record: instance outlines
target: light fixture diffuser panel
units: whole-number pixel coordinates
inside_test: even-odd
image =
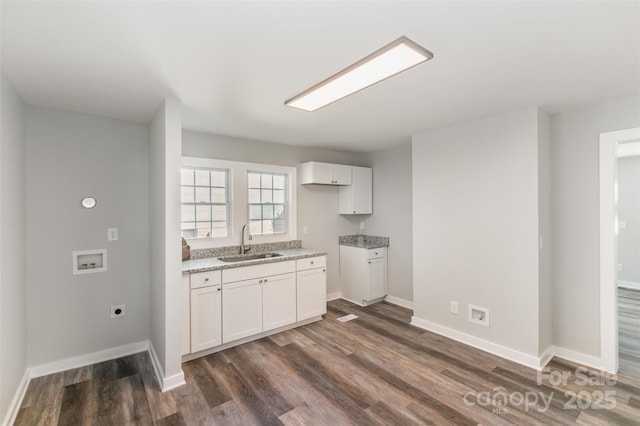
[[[308,111],[314,111],[375,84],[432,58],[433,54],[405,37],[402,37],[354,64],[285,102],[285,105]]]

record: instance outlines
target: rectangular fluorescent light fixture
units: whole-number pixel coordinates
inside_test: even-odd
[[[407,38],[403,36],[348,67],[290,99],[286,101],[284,105],[308,111],[314,111],[364,89],[432,58],[434,54]]]

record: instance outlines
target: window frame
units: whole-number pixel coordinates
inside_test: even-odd
[[[232,231],[231,224],[231,188],[230,184],[231,176],[231,170],[224,168],[216,168],[188,165],[181,165],[181,180],[180,184],[181,192],[180,196],[181,202],[181,233],[183,223],[189,223],[182,220],[182,208],[186,205],[193,206],[194,210],[194,222],[196,225],[195,231],[197,235],[197,223],[202,221],[198,221],[197,212],[197,206],[202,205],[208,205],[211,209],[210,214],[211,218],[209,222],[211,226],[210,230],[212,237],[191,238],[183,237],[187,240],[192,241],[196,241],[208,239],[215,240],[224,240],[228,238]],[[213,182],[210,180],[209,185],[210,195],[209,193],[210,201],[207,203],[201,204],[196,201],[197,188],[206,188],[206,186],[198,185],[195,173],[198,170],[209,172],[210,179],[211,179],[211,172],[225,172],[225,194],[226,202],[222,203],[217,202],[213,202],[213,195],[212,190],[219,187],[213,186]],[[213,221],[213,206],[225,206],[226,212],[226,237],[213,237],[213,223],[218,221]],[[194,181],[192,186],[194,190],[194,197],[193,202],[184,202],[182,199],[182,188],[190,185],[183,185],[182,180],[182,169],[193,169],[194,173]]]
[[[288,233],[289,220],[288,219],[289,213],[288,194],[290,190],[288,183],[288,175],[285,173],[267,172],[263,170],[247,170],[247,212],[248,222],[252,228],[251,211],[251,206],[260,206],[262,227],[264,225],[264,221],[270,219],[265,219],[263,215],[264,210],[264,206],[271,206],[282,205],[284,212],[284,223],[285,231],[283,232],[268,234],[256,234],[252,229],[251,231],[254,237],[259,236],[280,235]],[[275,190],[280,190],[284,191],[284,199],[282,203],[276,203],[272,201],[271,203],[264,203],[262,199],[260,203],[251,203],[249,194],[252,189],[256,190],[260,190],[262,198],[263,191],[271,191],[272,198]],[[284,176],[284,188],[281,189],[273,187],[273,180],[272,183],[272,188],[267,188],[262,186],[262,175],[280,176]],[[260,188],[251,187],[248,178],[250,174],[255,174],[260,175]],[[274,221],[275,217],[270,220]],[[275,208],[274,210],[274,217],[275,215]]]
[[[253,236],[251,244],[289,241],[297,239],[297,168],[293,166],[287,166],[259,163],[254,163],[196,157],[182,157],[181,167],[187,167],[215,169],[228,169],[229,201],[229,230],[227,238],[209,238],[187,239],[190,246],[195,249],[221,247],[241,244],[240,235],[242,226],[249,223],[248,172],[276,174],[285,174],[286,180],[285,208],[287,212],[286,223],[287,232],[278,234],[258,235]],[[245,244],[249,240],[245,238]]]

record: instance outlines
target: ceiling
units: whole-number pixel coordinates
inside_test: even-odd
[[[315,2],[186,2],[1,1],[1,68],[27,103],[147,123],[166,96],[176,97],[183,103],[183,122],[186,129],[280,143],[355,151],[372,151],[408,142],[414,133],[517,109],[538,106],[550,112],[640,93],[640,2],[456,2],[351,2],[337,1]],[[285,100],[392,41],[404,34],[434,53],[434,59],[339,102],[312,113],[284,107]]]

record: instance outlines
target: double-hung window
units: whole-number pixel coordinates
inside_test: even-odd
[[[229,234],[229,174],[227,169],[215,169],[184,167],[181,170],[181,193],[182,215],[181,222],[182,236],[189,239],[212,238],[226,238]]]
[[[288,198],[287,189],[287,174],[275,173],[256,172],[250,171],[247,178],[248,196],[249,220],[251,233],[254,235],[264,235],[283,234],[287,232],[287,203]]]

